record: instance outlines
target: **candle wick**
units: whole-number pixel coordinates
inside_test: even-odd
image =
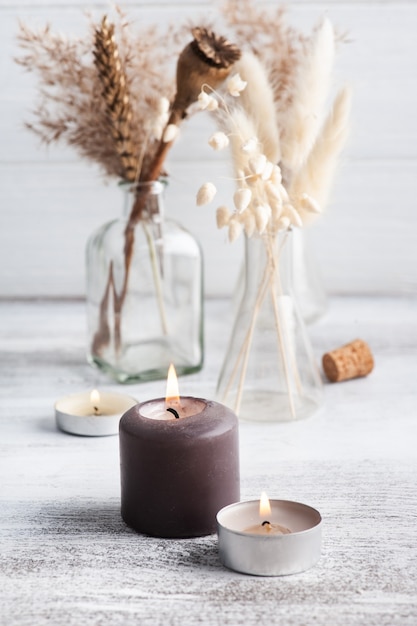
[[[95,415],[98,415],[99,413],[99,408],[95,406],[93,407]]]
[[[180,419],[178,418],[180,417],[178,413],[174,408],[170,407],[166,409],[166,410],[170,412],[174,415],[176,419]]]
[[[262,522],[262,526],[268,525],[271,526],[271,523],[269,521],[265,520],[266,521]]]

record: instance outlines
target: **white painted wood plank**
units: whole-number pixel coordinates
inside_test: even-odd
[[[375,371],[365,379],[326,385],[326,406],[316,417],[292,424],[241,424],[242,498],[255,499],[264,488],[274,497],[303,501],[317,507],[323,516],[323,551],[318,565],[305,573],[282,578],[256,578],[228,571],[219,564],[216,536],[180,541],[143,537],[130,531],[120,519],[118,437],[98,438],[71,437],[55,430],[52,404],[61,394],[96,386],[115,389],[84,362],[84,309],[82,303],[0,303],[0,345],[3,353],[0,362],[0,534],[2,538],[0,569],[3,623],[12,626],[121,624],[153,626],[286,624],[296,626],[313,623],[322,626],[414,626],[417,619],[417,554],[415,538],[416,501],[415,492],[417,423],[415,419],[416,398],[417,299],[334,298],[327,317],[311,330],[316,355],[358,335],[370,342],[376,361]],[[227,334],[228,302],[208,302],[207,365],[199,374],[179,379],[182,391],[211,397]],[[160,392],[160,382],[129,386],[129,392],[145,400]]]
[[[122,199],[117,185],[105,185],[93,169],[79,164],[54,164],[53,167],[38,166],[0,167],[0,254],[3,260],[0,278],[0,293],[4,296],[84,296],[84,249],[88,236],[103,223],[121,215]],[[413,200],[417,195],[417,162],[348,162],[340,172],[331,203],[326,212],[309,230],[326,289],[330,293],[406,294],[417,292],[417,268],[416,255],[417,215]],[[218,231],[215,224],[215,209],[218,205],[231,202],[233,186],[222,163],[210,162],[189,164],[170,162],[171,181],[166,194],[166,214],[184,224],[204,246],[206,295],[232,294],[242,257],[242,243],[229,244],[225,231]],[[220,188],[216,202],[204,207],[195,207],[195,195],[200,184],[210,179]]]
[[[296,2],[289,10],[289,21],[308,31],[324,10],[341,29],[347,29],[353,42],[341,47],[338,63],[338,80],[350,79],[355,91],[352,138],[346,153],[346,167],[342,170],[328,214],[313,231],[327,289],[332,292],[404,293],[416,291],[417,248],[414,243],[417,230],[413,205],[416,195],[417,89],[410,77],[415,75],[417,59],[414,26],[417,22],[417,4],[405,2],[350,2],[336,3]],[[12,61],[18,16],[33,23],[43,24],[48,21],[64,32],[84,32],[86,21],[80,7],[72,2],[0,4],[1,80],[0,113],[0,218],[2,222],[0,256],[1,268],[0,288],[3,295],[52,295],[81,296],[84,291],[83,251],[86,238],[96,225],[119,212],[119,202],[115,188],[103,188],[90,168],[70,150],[52,146],[46,152],[21,125],[33,101],[33,82]],[[170,204],[175,213],[202,241],[206,258],[207,294],[226,294],[232,291],[239,262],[236,245],[232,249],[215,228],[211,210],[194,210],[195,182],[220,174],[223,162],[205,145],[211,126],[203,113],[188,121],[170,159],[173,178],[170,194]],[[156,7],[150,3],[129,6],[129,14],[146,21],[167,20],[174,16],[197,15],[201,8],[215,10],[211,3],[196,4],[165,2]],[[99,14],[103,8],[93,3]],[[224,181],[225,192],[231,184]]]

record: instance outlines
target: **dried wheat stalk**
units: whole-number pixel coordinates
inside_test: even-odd
[[[128,78],[120,60],[119,50],[115,40],[114,24],[109,24],[106,15],[95,32],[94,45],[94,60],[102,86],[102,93],[107,113],[110,132],[115,144],[116,151],[119,156],[123,173],[122,178],[127,181],[135,181],[138,169],[138,159],[137,148],[132,140],[131,123],[133,118]]]

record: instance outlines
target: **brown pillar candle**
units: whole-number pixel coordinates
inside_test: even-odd
[[[337,382],[367,375],[371,372],[374,366],[374,360],[369,346],[362,340],[357,339],[347,344],[324,355],[322,361],[324,371],[328,379],[332,382]]]
[[[238,421],[236,415],[228,408],[216,402],[197,398],[182,397],[170,407],[170,401],[162,398],[136,405],[124,414],[120,422],[121,504],[121,513],[125,522],[138,532],[160,537],[181,538],[207,535],[216,532],[216,515],[223,506],[240,501],[238,437]]]

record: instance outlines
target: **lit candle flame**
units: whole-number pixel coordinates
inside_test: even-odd
[[[95,389],[91,391],[90,397],[90,401],[93,407],[94,413],[96,415],[100,414],[99,413],[100,394],[99,394],[98,390]]]
[[[262,492],[260,500],[259,511],[260,516],[261,518],[269,520],[271,513],[271,509],[269,500],[266,493]]]
[[[180,396],[179,392],[178,381],[175,369],[173,364],[171,364],[168,371],[166,393],[166,405],[179,405],[180,401]]]

